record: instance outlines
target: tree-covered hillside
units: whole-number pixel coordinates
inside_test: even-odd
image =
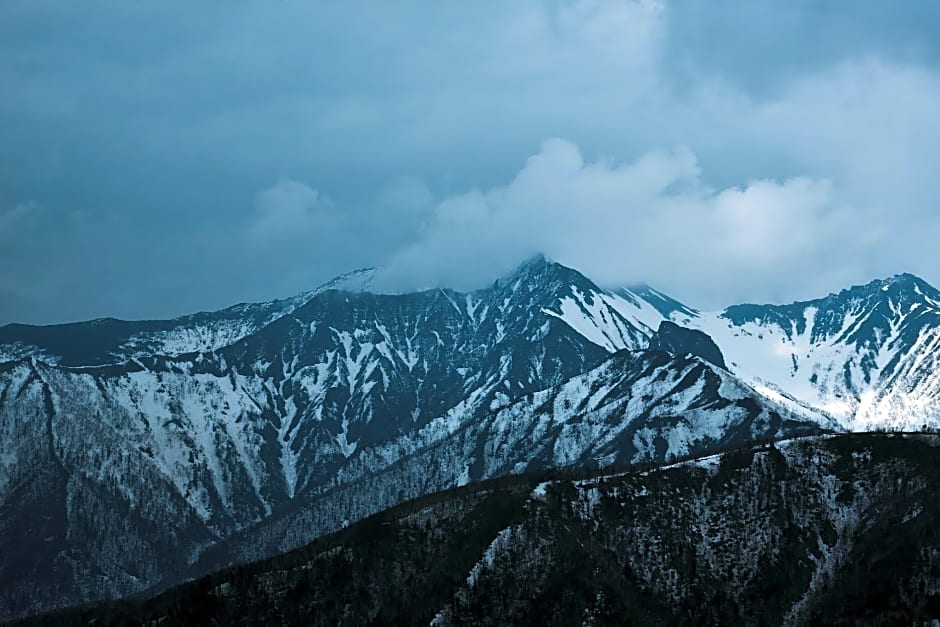
[[[630,624],[637,625],[698,624],[908,624],[940,616],[940,506],[935,497],[940,489],[940,438],[932,435],[858,434],[807,438],[749,448],[659,468],[633,469],[620,474],[510,477],[448,491],[399,506],[283,556],[223,572],[179,587],[152,599],[88,607],[39,618],[36,623],[124,624],[136,622],[222,624]]]

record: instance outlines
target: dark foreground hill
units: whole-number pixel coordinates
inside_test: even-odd
[[[745,449],[655,469],[573,478],[516,476],[451,490],[396,507],[280,557],[232,569],[171,590],[152,599],[86,607],[37,618],[35,624],[584,624],[678,625],[683,624],[913,624],[940,616],[940,437],[934,435],[856,434],[805,438]]]

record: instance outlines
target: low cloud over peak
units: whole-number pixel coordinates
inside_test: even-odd
[[[812,1],[717,3],[700,0],[549,0],[531,3],[482,2],[463,5],[280,2],[274,5],[105,4],[91,7],[39,0],[2,4],[0,25],[0,321],[48,322],[102,316],[157,317],[298,293],[352,267],[381,265],[389,286],[478,285],[540,250],[605,282],[647,281],[703,306],[743,300],[787,300],[906,270],[940,283],[933,252],[940,187],[933,170],[940,157],[940,42],[934,34],[940,4],[863,0],[849,14]]]
[[[861,209],[845,206],[831,181],[800,177],[783,180],[762,179],[719,191],[704,184],[695,156],[686,148],[645,154],[630,163],[618,164],[608,160],[585,161],[576,145],[564,139],[547,140],[507,184],[444,198],[437,202],[415,240],[390,255],[381,279],[384,285],[401,289],[446,285],[465,289],[478,286],[507,271],[536,251],[582,271],[607,286],[647,281],[682,294],[701,293],[705,284],[717,296],[729,294],[769,299],[782,292],[824,287],[828,281],[841,279],[819,262],[829,255],[831,268],[839,271],[839,258],[858,258],[877,249],[880,239],[876,230],[866,228]]]

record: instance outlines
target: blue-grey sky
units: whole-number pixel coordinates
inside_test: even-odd
[[[56,322],[104,316],[159,318],[294,294],[348,269],[379,264],[386,289],[481,285],[538,250],[607,284],[646,281],[695,306],[716,307],[740,301],[782,301],[821,295],[849,284],[908,270],[940,284],[935,238],[940,234],[940,103],[940,3],[929,0],[660,0],[547,0],[542,2],[228,1],[191,3],[178,0],[7,0],[0,3],[0,322]]]

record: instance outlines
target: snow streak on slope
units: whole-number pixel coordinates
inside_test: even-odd
[[[855,287],[819,300],[785,305],[738,305],[719,312],[676,316],[678,322],[708,333],[722,349],[731,370],[773,396],[783,394],[820,409],[838,418],[847,429],[864,430],[879,427],[918,429],[923,425],[940,425],[940,352],[940,293],[916,277],[901,275],[893,278]]]
[[[366,291],[371,285],[376,272],[373,267],[350,272],[337,277],[315,289],[288,299],[262,303],[237,305],[216,313],[222,315],[223,319],[213,320],[209,313],[206,321],[199,320],[194,316],[188,316],[178,319],[179,324],[171,330],[163,332],[143,332],[136,334],[120,347],[123,353],[135,356],[159,354],[166,355],[178,355],[186,353],[212,351],[229,345],[257,331],[277,319],[290,314],[318,294],[327,290]]]
[[[664,460],[679,457],[720,442],[745,441],[775,437],[791,430],[802,431],[809,425],[834,427],[823,414],[807,410],[795,410],[769,402],[732,375],[695,357],[652,352],[617,354],[597,368],[563,384],[519,400],[487,419],[484,476],[496,476],[505,469],[508,460],[514,460],[516,472],[535,466],[569,466],[591,460],[593,464],[633,463]]]
[[[328,290],[364,291],[371,285],[375,269],[363,269],[344,274],[317,288],[288,299],[259,303],[240,304],[219,311],[196,313],[171,320],[127,321],[106,318],[77,323],[43,326],[13,324],[0,327],[0,363],[33,356],[48,362],[72,366],[112,364],[147,355],[175,356],[188,353],[213,351],[232,344],[258,331],[279,318],[290,314],[318,294]]]
[[[511,400],[495,398],[490,410],[470,420],[461,420],[467,413],[458,409],[430,422],[417,433],[361,451],[325,485],[306,492],[304,505],[288,516],[269,520],[226,543],[227,559],[203,565],[206,573],[230,563],[253,561],[265,556],[258,546],[274,547],[271,552],[283,552],[300,546],[306,539],[341,528],[345,520],[362,518],[407,499],[486,478],[547,468],[621,465],[639,462],[660,462],[685,455],[746,444],[750,442],[819,432],[826,417],[810,411],[794,411],[770,403],[730,374],[693,356],[674,357],[666,353],[621,351],[585,373],[550,388]]]
[[[66,552],[77,566],[65,586],[41,578],[15,583],[30,592],[8,590],[40,608],[52,606],[37,596],[55,588],[61,603],[129,592],[178,574],[202,549],[335,487],[375,476],[414,454],[447,440],[490,411],[591,369],[620,345],[637,345],[650,330],[637,321],[653,310],[640,304],[624,304],[576,272],[536,258],[488,288],[465,294],[443,289],[396,296],[337,290],[346,280],[283,304],[248,305],[164,323],[130,323],[108,320],[56,327],[5,328],[44,341],[63,363],[49,364],[30,356],[0,366],[0,431],[5,437],[0,466],[8,473],[0,485],[0,519],[24,521],[5,536],[14,546],[30,533],[29,515],[54,503],[65,508],[51,519],[63,531],[64,545],[39,545],[29,557],[54,563]],[[403,496],[387,484],[334,511],[340,521],[374,509]],[[141,571],[132,552],[119,555],[118,545],[137,543],[142,535],[167,556]],[[13,496],[14,486],[38,486],[36,467],[56,474],[50,493]],[[471,450],[454,457],[454,481],[477,476],[476,457]],[[77,502],[95,503],[90,509],[109,512],[96,527],[76,512]],[[149,353],[157,349],[172,353],[196,346],[212,349],[175,355]],[[0,562],[0,573],[25,567]]]
[[[558,317],[580,334],[590,341],[611,352],[623,349],[637,350],[643,347],[664,317],[655,307],[626,290],[622,290],[618,293],[597,291],[592,293],[583,293],[575,287],[570,295],[562,299],[556,311],[546,309],[545,313]]]

